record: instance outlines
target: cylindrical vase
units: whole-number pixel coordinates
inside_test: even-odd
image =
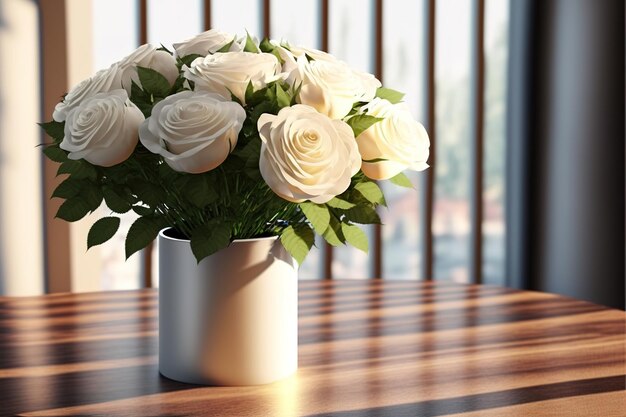
[[[294,373],[297,367],[297,264],[286,251],[277,236],[233,241],[228,247],[209,256],[198,263],[193,255],[189,241],[172,237],[171,229],[163,229],[159,235],[159,367],[161,374],[169,378],[188,383],[218,385],[252,385],[268,383],[282,379]]]

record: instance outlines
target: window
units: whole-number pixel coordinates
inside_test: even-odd
[[[241,33],[246,29],[261,38],[265,18],[269,18],[271,37],[319,48],[327,47],[329,51],[358,69],[374,73],[376,57],[376,12],[382,9],[382,83],[406,93],[405,101],[417,120],[425,120],[427,111],[424,98],[429,86],[425,82],[428,21],[425,11],[430,0],[368,0],[357,2],[346,0],[298,0],[299,19],[293,19],[293,2],[286,0],[257,1],[253,0],[179,0],[175,3],[161,0],[147,0],[147,41],[162,43],[166,46],[177,40],[182,40],[204,30],[204,7],[210,7],[212,26],[225,31]],[[435,7],[435,125],[430,132],[436,140],[436,157],[432,162],[435,183],[433,199],[433,278],[466,282],[470,279],[469,267],[471,255],[471,196],[469,179],[471,172],[471,70],[472,8],[476,0],[435,0]],[[506,73],[508,33],[508,1],[484,0],[484,79],[483,128],[484,136],[482,243],[483,281],[503,285],[504,263],[504,177]],[[423,213],[426,202],[424,192],[424,173],[408,173],[416,190],[383,186],[390,208],[380,210],[383,221],[381,248],[373,246],[375,227],[367,227],[371,250],[380,250],[382,257],[382,277],[390,279],[427,279],[422,274],[424,262]],[[135,48],[139,42],[139,1],[115,0],[91,0],[93,4],[93,70],[107,66]],[[123,232],[101,248],[103,289],[139,287],[141,264],[138,255],[124,263]],[[334,248],[330,268],[333,278],[369,278],[373,276],[373,257],[352,248]],[[323,278],[327,272],[328,252],[320,239],[301,270],[302,279]],[[125,220],[127,228],[134,217],[130,214]]]

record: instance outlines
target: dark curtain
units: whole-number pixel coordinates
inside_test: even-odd
[[[624,0],[510,0],[510,42],[507,156],[507,276],[509,286],[557,293],[622,309],[625,305],[625,184],[624,145],[625,55]]]

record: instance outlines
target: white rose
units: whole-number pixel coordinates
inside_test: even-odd
[[[367,177],[377,180],[388,179],[407,169],[419,171],[428,168],[429,148],[430,144],[427,132],[422,125],[413,118],[405,103],[393,104],[384,99],[376,98],[362,108],[363,113],[384,119],[374,124],[359,135],[356,141],[363,160],[361,169]],[[382,160],[373,162],[366,161]]]
[[[317,110],[333,119],[341,119],[347,115],[355,102],[371,100],[375,96],[376,90],[381,84],[376,78],[369,74],[355,71],[342,61],[325,59],[309,61],[306,56],[301,56],[297,59],[298,67],[298,72],[294,82],[301,82],[302,86],[297,101],[300,103],[312,106]]]
[[[301,80],[298,64],[298,58],[307,56],[316,60],[337,62],[338,60],[333,56],[325,52],[314,49],[310,49],[305,47],[293,46],[286,42],[279,42],[275,40],[270,40],[270,42],[282,60],[282,72],[286,81],[292,85],[297,85]]]
[[[212,29],[180,43],[174,43],[173,47],[178,57],[183,57],[195,54],[203,56],[214,53],[226,45],[232,42],[229,51],[243,51],[243,45],[235,39],[235,35]]]
[[[301,100],[300,103],[311,105],[323,113],[330,115],[328,105],[334,102],[336,108],[340,110],[330,118],[341,118],[338,113],[343,113],[348,105],[347,101],[351,101],[350,108],[346,113],[351,109],[354,102],[361,101],[370,101],[375,97],[377,89],[383,84],[371,74],[353,69],[332,55],[320,50],[271,41],[283,61],[282,72],[286,74],[285,79],[292,85],[296,85],[304,80],[304,85],[307,85],[307,92]],[[321,65],[325,69],[330,72],[338,68],[343,78],[339,83],[345,87],[343,93],[339,92],[336,87],[330,86],[324,88],[323,83],[330,80],[330,76],[324,76],[319,70],[317,77],[313,75],[310,66],[321,66],[316,63],[321,61],[330,63]],[[343,81],[352,78],[351,82],[347,84]],[[311,64],[308,59],[312,59],[315,63]],[[336,100],[327,96],[334,95]]]
[[[281,197],[289,201],[298,202],[309,200],[319,204],[324,203],[343,192],[349,187],[352,176],[357,173],[361,165],[361,160],[351,128],[343,121],[333,120],[304,104],[281,109],[278,115],[262,114],[258,121],[258,127],[262,143],[259,164],[261,175],[272,190]]]
[[[289,50],[292,55],[297,58],[306,55],[315,60],[330,61],[337,61],[337,58],[330,54],[326,52],[319,50],[311,48],[301,46],[297,46],[286,43],[282,45],[282,46]]]
[[[126,91],[121,89],[96,94],[82,101],[82,103],[70,111],[66,120],[63,140],[59,147],[69,152],[68,158],[76,160],[84,159],[94,165],[109,167],[125,161],[133,152],[138,142],[138,127],[144,119],[142,112],[129,100]]]
[[[299,77],[302,84],[297,101],[302,104],[312,106],[318,111],[333,119],[340,119],[346,116],[352,108],[360,85],[355,78],[351,68],[345,63],[338,61],[329,61],[315,60],[309,62],[307,58],[303,56],[298,58]]]
[[[165,98],[154,106],[151,116],[140,126],[139,133],[141,143],[151,152],[162,155],[166,163],[173,169],[180,172],[201,173],[214,169],[222,163],[236,146],[238,136],[246,116],[245,110],[237,103],[227,100],[214,93],[184,91]]]
[[[120,72],[118,66],[114,63],[110,68],[101,70],[91,77],[82,81],[71,89],[61,102],[56,105],[53,114],[53,119],[58,122],[65,121],[68,114],[71,110],[78,106],[86,99],[98,93],[105,92],[121,88],[121,81]]]
[[[263,88],[267,83],[276,79],[281,67],[279,61],[274,55],[266,53],[232,52],[218,53],[194,60],[190,67],[184,67],[184,77],[194,82],[196,91],[207,91],[216,93],[227,99],[231,99],[231,92],[243,103],[245,103],[245,92],[250,81],[256,90]]]
[[[285,44],[280,43],[274,40],[270,40],[270,42],[274,48],[275,53],[277,53],[283,61],[281,67],[281,77],[287,82],[291,85],[296,85],[296,82],[299,80],[297,59],[290,51]]]
[[[131,80],[141,87],[137,71],[137,66],[153,69],[165,77],[170,85],[173,85],[179,74],[175,59],[166,51],[157,50],[156,46],[146,44],[141,46],[129,55],[117,63],[121,74],[121,82],[123,87],[130,95],[131,87]]]
[[[365,72],[353,70],[355,76],[359,81],[359,88],[356,93],[356,97],[357,101],[361,101],[368,102],[374,99],[376,95],[377,89],[382,86],[381,82],[373,75]]]

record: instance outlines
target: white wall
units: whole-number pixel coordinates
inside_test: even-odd
[[[1,0],[0,5],[0,295],[32,295],[43,293],[43,270],[41,176],[41,152],[36,146],[41,140],[39,128],[36,123],[40,121],[39,49],[38,28],[38,16],[36,2],[29,0]]]
[[[92,2],[83,0],[66,0],[67,45],[68,67],[68,89],[94,74],[93,65],[92,40],[93,36],[92,25]],[[87,251],[87,237],[89,229],[94,222],[100,217],[100,212],[70,224],[71,292],[101,291],[101,279],[102,261],[100,247],[95,247]]]

